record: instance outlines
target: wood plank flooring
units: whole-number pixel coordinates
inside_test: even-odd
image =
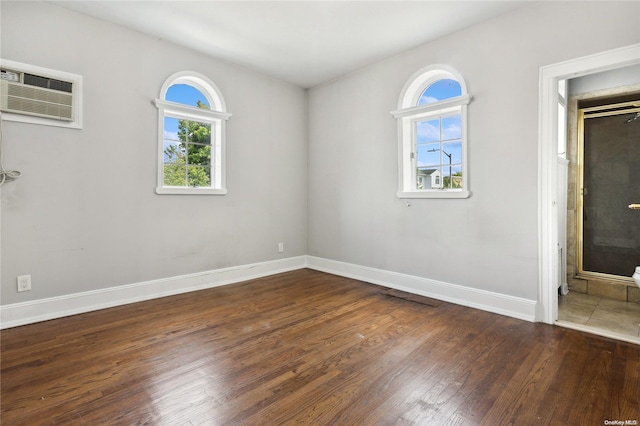
[[[381,287],[310,270],[300,270],[242,283],[79,315],[1,331],[1,425],[433,425],[604,425],[606,420],[640,421],[640,346],[538,323],[531,323],[443,302],[397,297]]]

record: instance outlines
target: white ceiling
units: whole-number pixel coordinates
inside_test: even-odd
[[[252,68],[303,87],[308,88],[379,61],[421,44],[522,6],[526,2],[518,1],[275,1],[72,1],[53,0],[60,6],[182,45],[212,56]]]

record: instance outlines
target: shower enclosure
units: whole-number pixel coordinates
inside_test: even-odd
[[[577,263],[578,275],[587,278],[601,278],[630,281],[635,269],[640,263],[640,209],[634,209],[640,202],[640,93],[612,99],[581,101],[578,106],[578,136],[577,233]]]

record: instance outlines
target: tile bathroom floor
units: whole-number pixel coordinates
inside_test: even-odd
[[[640,304],[636,303],[619,301],[596,296],[573,292],[569,292],[566,296],[558,296],[558,320],[581,325],[596,329],[637,338],[640,344]]]

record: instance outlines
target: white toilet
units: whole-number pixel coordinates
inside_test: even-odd
[[[635,272],[632,276],[637,286],[640,288],[640,266],[637,266],[635,270]]]

